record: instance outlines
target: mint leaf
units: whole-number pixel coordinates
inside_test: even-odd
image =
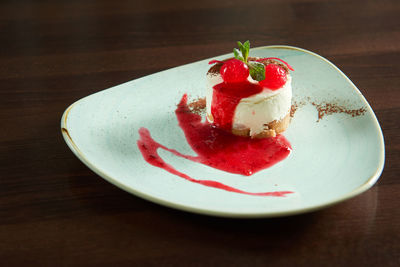
[[[249,67],[249,72],[252,78],[257,81],[261,81],[265,79],[265,67],[263,63],[252,61],[250,61],[247,63]]]
[[[237,41],[237,45],[238,45],[240,51],[243,52],[243,44],[239,41]]]
[[[249,40],[248,40],[241,46],[243,47],[242,52],[243,56],[245,61],[243,62],[247,63],[247,59],[249,54],[250,44]]]
[[[233,49],[234,56],[235,58],[244,62],[244,58],[242,52],[236,48]]]
[[[243,59],[242,61],[245,63],[247,63],[247,59],[249,54],[250,43],[251,42],[247,41],[243,44],[239,41],[237,41],[237,44],[242,55]]]

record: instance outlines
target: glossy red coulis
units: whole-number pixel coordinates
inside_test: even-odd
[[[232,123],[234,114],[237,106],[242,98],[248,97],[252,95],[260,93],[263,89],[260,85],[251,83],[247,81],[244,82],[229,84],[223,82],[214,86],[211,109],[211,113],[213,116],[215,126],[226,130],[230,132],[232,129]]]
[[[201,116],[193,113],[189,109],[187,105],[187,96],[184,95],[175,112],[180,126],[184,133],[189,144],[198,156],[191,156],[182,154],[176,150],[165,147],[154,140],[147,129],[143,128],[139,130],[140,138],[137,143],[140,150],[144,158],[149,164],[163,169],[187,180],[207,186],[238,193],[260,196],[284,196],[293,192],[287,191],[264,192],[258,193],[246,192],[212,180],[201,180],[195,179],[177,170],[162,159],[157,152],[158,149],[163,149],[172,153],[177,156],[222,170],[233,173],[245,175],[250,175],[256,172],[271,166],[284,159],[290,154],[291,148],[290,144],[284,136],[280,135],[274,138],[258,139],[253,139],[236,136],[217,128],[206,122],[201,122]]]

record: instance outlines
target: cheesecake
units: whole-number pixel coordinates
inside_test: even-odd
[[[282,60],[277,58],[263,58],[247,57],[245,62],[241,61],[239,56],[239,59],[233,58],[221,61],[212,61],[213,66],[207,71],[206,102],[207,120],[216,126],[237,135],[254,138],[264,138],[273,137],[285,131],[289,127],[292,95],[292,91],[290,70],[293,70],[291,66]],[[256,68],[256,71],[252,71],[251,68]]]

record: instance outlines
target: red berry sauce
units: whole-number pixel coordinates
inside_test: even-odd
[[[258,196],[283,196],[294,192],[288,191],[262,192],[258,193],[246,192],[212,180],[199,180],[191,177],[177,170],[162,159],[157,152],[159,148],[170,152],[177,156],[218,169],[232,173],[246,175],[248,176],[273,165],[284,159],[290,154],[291,148],[290,144],[284,136],[280,135],[274,138],[258,139],[253,139],[236,136],[213,126],[210,123],[201,121],[201,116],[190,111],[187,105],[187,96],[184,95],[175,112],[180,126],[184,133],[188,143],[197,154],[199,156],[193,156],[185,155],[173,149],[168,148],[158,143],[150,136],[150,132],[144,128],[139,129],[140,139],[136,142],[145,160],[150,164],[165,170],[189,181],[211,187],[233,192]]]
[[[231,132],[233,119],[236,108],[242,98],[248,97],[252,95],[260,93],[263,89],[260,85],[251,83],[248,81],[243,82],[231,84],[225,82],[218,84],[213,87],[213,94],[211,108],[211,113],[213,116],[214,122],[213,120],[214,125],[227,131]]]

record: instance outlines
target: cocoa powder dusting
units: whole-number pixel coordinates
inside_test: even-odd
[[[284,69],[287,74],[289,73],[289,68],[284,64],[276,60],[272,59],[264,59],[259,61],[258,61],[266,66],[270,64],[274,64],[279,66]],[[248,60],[251,61],[256,61],[261,58],[253,57],[248,57]]]
[[[320,103],[312,102],[308,97],[307,102],[312,104],[317,110],[318,114],[318,118],[317,122],[324,118],[323,117],[327,115],[331,115],[335,113],[344,113],[354,117],[363,115],[366,111],[366,108],[364,107],[357,109],[350,109],[335,103],[324,103],[318,104]],[[199,97],[188,104],[188,106],[192,112],[196,114],[201,115],[205,114],[206,104],[206,99]],[[307,104],[303,101],[298,102],[294,101],[291,106],[290,113],[290,117],[294,117],[297,110]]]
[[[302,101],[303,102],[298,102],[294,101],[291,106],[290,113],[290,117],[294,117],[295,112],[299,109],[297,108],[299,108],[305,105],[306,103]]]
[[[200,98],[200,97],[188,104],[188,106],[193,113],[200,115],[204,113],[205,112],[206,104],[206,99],[204,98]]]
[[[294,117],[294,115],[298,108],[298,106],[299,105],[293,104],[292,103],[290,113],[290,117]]]
[[[318,113],[318,118],[317,122],[318,122],[326,115],[330,115],[336,113],[344,113],[350,115],[354,117],[362,115],[366,112],[366,108],[364,107],[357,109],[347,109],[346,107],[342,106],[332,103],[324,103],[320,104],[313,102],[310,103],[317,109]]]

